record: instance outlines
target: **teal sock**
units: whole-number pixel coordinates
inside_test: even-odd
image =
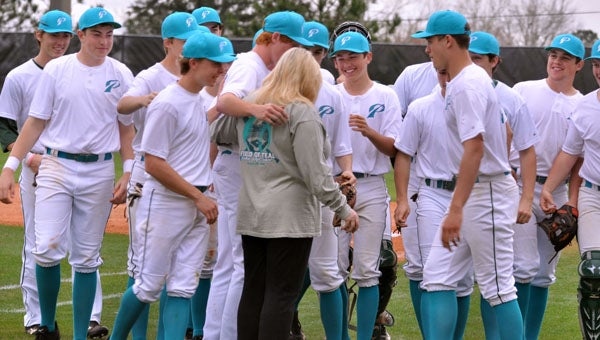
[[[132,339],[135,340],[145,340],[147,337],[147,333],[149,313],[150,304],[146,304],[144,308],[133,325],[131,329]],[[128,277],[128,283],[127,288],[131,287],[136,282],[132,277]]]
[[[37,264],[36,265],[36,279],[39,297],[41,316],[41,326],[46,326],[51,333],[55,330],[55,321],[57,300],[60,287],[60,279],[61,275],[60,270],[60,264],[50,267],[43,267]]]
[[[350,340],[350,337],[348,332],[348,328],[349,314],[348,316],[349,308],[349,302],[348,289],[345,282],[344,282],[340,288],[340,291],[342,299],[342,340]]]
[[[502,325],[505,327],[499,327],[500,339],[506,340],[523,339],[523,325],[522,318],[517,300],[513,300],[508,302],[497,305],[493,307],[495,312],[498,325]]]
[[[483,298],[483,296],[480,296],[480,307],[481,315],[484,327],[485,337],[486,340],[500,340],[500,331],[497,322],[494,308],[492,308],[488,301]]]
[[[525,328],[525,340],[538,339],[546,307],[548,296],[548,288],[540,287],[530,285],[529,305],[525,319],[524,330]]]
[[[211,285],[211,279],[200,279],[197,289],[191,301],[191,308],[190,308],[192,316],[193,332],[193,336],[202,336],[206,317],[206,312],[208,297]]]
[[[115,321],[110,339],[113,340],[126,340],[129,332],[141,313],[149,304],[143,302],[138,299],[133,292],[133,290],[130,286],[123,295]]]
[[[85,273],[75,271],[74,275],[72,292],[73,296],[73,308],[74,330],[74,339],[79,340],[87,340],[87,331],[91,317],[92,309],[95,297],[97,282],[97,272]]]
[[[450,334],[454,334],[456,326],[458,310],[456,292],[454,291],[437,291],[431,292],[423,291],[421,299],[421,313],[423,322],[424,338],[430,340],[447,339]]]
[[[366,287],[359,287],[357,302],[357,340],[370,340],[372,336],[374,326],[377,315],[378,304],[379,300],[379,289],[377,285],[376,286]]]
[[[300,292],[296,301],[295,308],[296,312],[298,309],[298,307],[306,291],[307,291],[311,284],[310,275],[308,268],[305,273],[304,279],[302,285]]]
[[[320,310],[321,320],[324,326],[325,334],[327,339],[340,339],[342,335],[342,329],[343,325],[342,320],[343,316],[342,307],[342,298],[341,287],[331,292],[319,294],[320,298]]]
[[[423,333],[422,321],[421,314],[421,297],[422,291],[419,286],[421,281],[409,280],[409,288],[413,307],[418,324],[420,330],[422,335]]]
[[[159,305],[159,312],[157,328],[157,335],[156,340],[164,340],[165,338],[164,333],[165,335],[164,321],[165,309],[167,298],[166,284],[163,288],[160,298]]]
[[[181,339],[185,338],[186,328],[188,321],[189,312],[191,305],[191,298],[174,297],[168,296],[165,304],[163,320],[165,334],[165,338],[174,339]]]
[[[528,312],[529,303],[531,287],[530,283],[521,283],[515,282],[515,286],[517,289],[518,302],[524,322]]]
[[[454,340],[463,340],[464,333],[466,326],[469,312],[470,302],[470,295],[462,297],[457,297],[457,321],[455,330],[454,335]]]

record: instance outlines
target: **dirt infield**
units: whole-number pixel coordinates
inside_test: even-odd
[[[0,204],[0,224],[4,225],[19,226],[23,226],[23,217],[20,203],[20,199],[18,187],[17,186],[15,200],[11,205]],[[107,225],[106,231],[107,233],[128,234],[128,225],[125,216],[125,205],[121,204],[113,208]],[[400,261],[404,261],[404,251],[401,234],[394,234],[392,239],[394,244],[394,249],[395,249]],[[390,206],[392,213],[395,209],[395,202],[391,202]],[[392,230],[396,229],[393,225]]]

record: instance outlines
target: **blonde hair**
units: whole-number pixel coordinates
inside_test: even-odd
[[[285,52],[282,56],[275,67],[265,79],[262,85],[256,92],[255,103],[259,104],[272,103],[278,105],[286,105],[295,101],[304,102],[308,104],[314,105],[322,82],[320,67],[310,52],[302,48],[292,48]]]

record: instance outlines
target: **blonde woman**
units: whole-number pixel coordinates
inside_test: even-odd
[[[348,205],[335,184],[327,161],[331,148],[326,138],[325,130],[314,105],[321,83],[320,67],[308,51],[298,48],[293,48],[286,52],[255,94],[251,95],[248,100],[258,104],[271,103],[282,106],[289,117],[288,123],[276,126],[252,117],[238,118],[224,117],[213,124],[213,138],[218,142],[239,142],[242,180],[238,207],[237,232],[242,235],[245,275],[244,285],[238,312],[238,339],[287,339],[296,300],[306,268],[313,238],[321,233],[320,203],[332,208],[345,222],[343,229],[353,233],[358,227],[358,216]]]

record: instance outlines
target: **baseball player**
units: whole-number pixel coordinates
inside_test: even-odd
[[[500,107],[490,79],[485,71],[471,62],[468,52],[470,27],[463,15],[453,11],[439,11],[432,14],[424,31],[416,32],[412,37],[427,39],[426,53],[430,56],[436,69],[446,69],[448,78],[444,108],[447,137],[446,150],[452,174],[456,177],[456,185],[447,211],[436,234],[423,272],[421,310],[424,336],[428,339],[444,339],[455,332],[457,321],[457,294],[458,282],[473,268],[482,296],[493,306],[498,323],[512,326],[501,329],[501,339],[520,339],[523,335],[523,323],[518,305],[512,270],[512,228],[516,219],[518,188],[510,172],[507,156],[507,134]]]
[[[493,84],[501,106],[512,134],[510,159],[511,167],[518,170],[520,178],[521,188],[518,212],[515,229],[515,240],[520,234],[524,223],[528,222],[532,214],[532,205],[536,171],[536,165],[534,145],[539,141],[536,129],[525,102],[518,93],[503,83],[494,79]],[[469,48],[469,53],[472,61],[486,71],[491,78],[501,62],[499,43],[494,36],[486,32],[472,32]],[[485,300],[481,298],[481,312],[487,339],[499,337],[493,310]],[[518,300],[522,312],[527,307],[522,304],[526,302],[526,297],[518,293]],[[518,282],[514,283],[518,292],[526,293],[527,289],[523,289],[523,283]]]
[[[36,278],[40,301],[41,321],[37,339],[58,339],[60,335],[55,319],[56,305],[60,283],[60,262],[69,249],[69,262],[75,270],[73,282],[74,339],[86,339],[97,283],[97,268],[103,263],[99,255],[105,227],[112,203],[124,202],[129,172],[125,173],[114,188],[114,167],[111,153],[121,148],[122,159],[131,161],[132,153],[130,145],[133,127],[127,117],[118,116],[115,109],[118,100],[126,90],[133,77],[125,65],[107,56],[112,47],[114,29],[120,27],[107,10],[97,7],[86,10],[80,18],[77,34],[81,43],[80,52],[54,59],[46,64],[31,104],[29,116],[22,129],[0,178],[0,200],[10,204],[14,190],[12,176],[18,164],[34,146],[38,138],[45,151],[36,180],[35,242]]]
[[[297,308],[308,286],[312,284],[314,290],[319,293],[321,317],[327,339],[341,339],[345,330],[347,336],[347,327],[343,327],[344,311],[342,307],[342,294],[344,279],[341,275],[338,268],[338,242],[336,232],[332,227],[333,211],[322,204],[321,211],[322,226],[321,235],[313,238],[308,264],[310,279],[306,281],[298,298],[291,331],[293,339],[302,339],[303,335],[299,324]],[[350,134],[350,129],[346,123],[350,117],[344,107],[340,93],[333,85],[333,75],[325,70],[321,69],[322,83],[315,104],[327,133],[327,137],[331,145],[332,151],[328,163],[334,174],[341,174],[346,182],[354,184],[356,180],[352,172],[352,154]],[[303,28],[304,36],[307,40],[314,44],[309,50],[319,65],[327,54],[329,35],[327,28],[321,23],[312,21],[305,23]]]
[[[187,38],[199,30],[195,19],[191,14],[182,12],[174,12],[164,19],[161,26],[161,35],[163,39],[163,46],[166,53],[165,58],[151,67],[140,72],[135,78],[130,88],[119,101],[117,109],[120,114],[132,114],[136,132],[132,145],[135,156],[128,188],[128,203],[127,208],[128,216],[130,241],[128,251],[128,272],[129,276],[128,287],[132,285],[140,269],[137,256],[141,248],[141,240],[136,233],[135,227],[137,222],[136,213],[140,195],[145,182],[145,158],[141,150],[141,143],[144,132],[147,108],[157,94],[168,85],[177,81],[180,76],[180,69],[178,63],[182,48]],[[146,308],[132,329],[133,338],[146,339],[149,308]]]
[[[537,174],[535,178],[535,184],[533,200],[533,217],[528,223],[518,226],[515,230],[515,252],[514,275],[518,285],[521,306],[524,319],[525,339],[538,339],[547,302],[548,287],[556,281],[555,273],[559,256],[554,257],[555,252],[547,236],[536,224],[547,216],[539,207],[540,194],[554,160],[559,153],[564,142],[571,115],[582,94],[572,86],[576,73],[582,68],[585,50],[582,41],[570,34],[562,34],[555,37],[548,48],[547,75],[545,79],[517,83],[514,88],[526,101],[527,107],[532,117],[539,135],[539,140],[535,145]],[[568,202],[571,206],[576,206],[578,190],[581,179],[575,168],[570,177],[570,185],[563,183],[557,186],[553,192],[554,201],[560,206]]]
[[[146,241],[140,248],[140,271],[133,285],[124,292],[111,339],[115,340],[126,339],[133,324],[146,305],[157,300],[166,283],[167,296],[163,314],[165,339],[181,339],[185,336],[191,300],[197,288],[199,275],[206,252],[209,234],[209,224],[217,220],[217,204],[203,193],[212,182],[209,155],[209,132],[207,116],[199,93],[202,87],[214,85],[216,78],[225,72],[223,64],[233,61],[235,57],[220,47],[222,43],[231,44],[226,39],[209,33],[197,32],[186,40],[182,50],[181,77],[177,82],[168,86],[156,96],[148,108],[145,129],[140,148],[145,156],[145,169],[149,175],[145,183],[144,192],[139,202],[136,230]]]
[[[600,191],[599,187],[600,177],[598,172],[600,156],[600,119],[600,108],[598,104],[600,100],[600,91],[596,90],[583,97],[577,104],[571,119],[562,149],[554,161],[546,182],[543,186],[540,196],[540,207],[546,213],[553,213],[557,208],[553,195],[556,188],[562,185],[579,161],[578,157],[585,157],[578,174],[584,179],[579,189],[577,205],[579,212],[577,235],[581,259],[578,269],[580,280],[578,291],[579,313],[581,331],[584,339],[589,340],[598,338],[600,334],[594,318],[599,312],[598,293],[600,289],[600,275],[598,269],[600,265],[600,241],[597,234],[597,224],[600,217]],[[591,56],[585,59],[591,60],[594,78],[600,85],[600,41],[596,41],[591,50]]]
[[[218,256],[213,275],[207,308],[207,317],[204,329],[204,339],[237,339],[237,312],[244,281],[244,262],[240,236],[236,232],[236,221],[238,194],[241,186],[239,148],[235,145],[220,145],[218,155],[213,165],[214,185],[218,200],[220,217],[218,221]],[[257,39],[256,46],[249,52],[240,54],[227,73],[217,104],[217,111],[227,115],[244,116],[249,114],[272,124],[281,124],[287,119],[282,107],[270,104],[259,105],[246,102],[242,99],[259,87],[264,79],[285,51],[294,46],[311,44],[302,37],[302,27],[304,20],[301,15],[290,11],[272,13],[265,18],[263,31]]]
[[[192,14],[196,19],[199,25],[205,26],[209,29],[211,33],[221,36],[223,32],[223,25],[219,15],[217,11],[210,7],[201,7],[194,10]]]
[[[399,130],[401,119],[397,97],[389,87],[374,82],[368,77],[367,66],[373,60],[369,42],[365,36],[357,32],[347,32],[338,36],[335,40],[332,53],[336,67],[345,80],[337,86],[350,114],[349,125],[352,130],[353,169],[357,182],[357,201],[354,208],[359,215],[361,228],[354,234],[353,266],[352,277],[358,284],[359,288],[357,300],[357,339],[371,339],[378,309],[379,295],[378,283],[381,273],[378,268],[381,244],[386,223],[389,198],[383,177],[390,169],[390,156],[395,156],[394,139]],[[352,235],[348,233],[341,233],[338,238],[339,242],[339,266],[344,278],[349,277],[349,248]]]

